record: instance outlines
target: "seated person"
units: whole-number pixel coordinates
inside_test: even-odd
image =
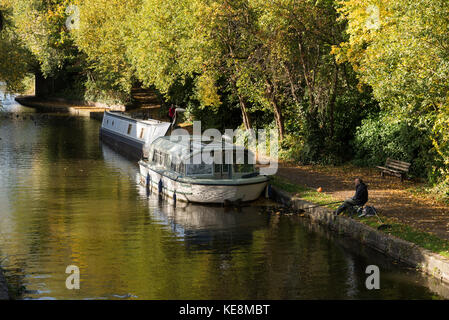
[[[363,181],[359,178],[355,179],[356,192],[354,196],[353,197],[346,200],[344,202],[334,213],[337,215],[341,214],[342,212],[355,206],[363,206],[368,200],[368,191],[367,187]]]

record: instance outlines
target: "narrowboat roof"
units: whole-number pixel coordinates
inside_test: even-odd
[[[170,124],[169,122],[165,122],[153,119],[142,119],[134,118],[129,115],[119,112],[117,112],[105,111],[105,113],[111,116],[118,118],[125,119],[132,122],[140,122],[153,125],[158,124]]]

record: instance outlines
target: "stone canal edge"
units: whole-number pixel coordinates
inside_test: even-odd
[[[449,259],[409,242],[384,233],[353,219],[347,217],[334,215],[332,211],[324,207],[319,206],[305,210],[304,215],[309,218],[312,222],[320,224],[341,235],[350,237],[358,241],[367,246],[411,267],[415,268],[448,284],[449,284]],[[315,205],[314,203],[308,202],[296,197],[292,197],[286,192],[271,185],[271,197],[277,202],[295,209],[305,209]]]

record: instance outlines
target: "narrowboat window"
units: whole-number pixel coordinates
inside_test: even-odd
[[[132,124],[129,124],[127,133],[129,136],[130,132],[131,134]]]
[[[107,125],[109,122],[109,120],[107,120]]]
[[[114,126],[114,121],[112,121],[112,126]]]
[[[146,129],[142,128],[141,131],[140,135],[140,139],[142,139],[144,134],[144,130]]]

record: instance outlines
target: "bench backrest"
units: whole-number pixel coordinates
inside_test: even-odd
[[[386,167],[400,171],[407,172],[409,171],[410,163],[397,160],[389,158],[387,158],[386,163]]]

